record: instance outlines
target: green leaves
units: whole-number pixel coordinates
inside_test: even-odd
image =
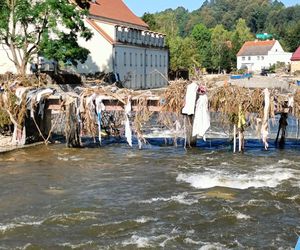
[[[23,73],[29,60],[36,54],[45,54],[47,57],[66,62],[67,61],[72,62],[72,64],[77,65],[77,61],[84,62],[87,58],[88,50],[81,48],[77,42],[79,36],[87,40],[91,38],[92,34],[90,30],[84,25],[84,18],[87,13],[86,10],[78,10],[75,5],[70,4],[68,0],[39,0],[35,1],[27,0],[0,0],[0,43],[5,43],[12,51],[13,60],[19,72]]]

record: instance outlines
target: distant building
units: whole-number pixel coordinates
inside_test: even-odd
[[[292,53],[285,52],[280,44],[277,40],[272,40],[260,41],[257,40],[253,41],[246,41],[240,50],[237,55],[237,69],[247,69],[250,71],[260,71],[263,69],[267,69],[274,64],[278,62],[283,62],[286,64],[290,63],[290,58],[291,60]]]
[[[94,34],[93,38],[88,41],[82,40],[78,41],[80,45],[87,48],[91,52],[87,61],[83,64],[78,65],[76,71],[85,74],[99,72],[104,72],[106,73],[113,72],[118,80],[122,82],[125,88],[141,89],[161,87],[167,85],[168,69],[168,51],[165,46],[165,35],[156,32],[150,31],[148,25],[141,19],[135,15],[131,11],[122,0],[98,0],[90,3],[89,14],[89,18],[85,21],[87,26],[91,29]]]
[[[300,71],[300,45],[297,50],[296,50],[292,56],[291,61],[291,73],[294,73],[296,71]]]

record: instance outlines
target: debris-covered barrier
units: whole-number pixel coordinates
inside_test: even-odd
[[[225,83],[221,87],[202,80],[192,82],[178,80],[170,83],[166,89],[133,91],[128,89],[121,89],[113,85],[100,85],[76,87],[73,92],[65,92],[54,86],[48,87],[37,81],[30,84],[19,79],[13,81],[2,80],[0,99],[0,122],[1,134],[10,134],[12,144],[19,145],[36,141],[44,141],[47,145],[51,140],[51,136],[58,126],[63,126],[63,132],[68,147],[82,147],[82,137],[92,137],[95,143],[102,144],[103,136],[125,137],[129,145],[132,146],[132,139],[136,138],[140,148],[146,143],[145,133],[150,123],[155,119],[155,125],[173,131],[174,138],[180,137],[185,139],[185,146],[194,145],[197,137],[205,138],[206,132],[210,126],[210,113],[215,112],[219,114],[219,123],[231,132],[235,150],[237,143],[236,137],[239,137],[239,152],[244,150],[244,132],[250,124],[254,124],[267,150],[268,146],[268,121],[278,113],[291,114],[299,119],[300,113],[300,92],[296,87],[289,93],[281,93],[276,89],[252,89],[229,85]],[[284,119],[281,119],[281,126],[278,131],[282,130],[282,137],[285,137]],[[55,113],[55,119],[51,113]]]

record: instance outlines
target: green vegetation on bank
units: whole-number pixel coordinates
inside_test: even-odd
[[[151,30],[161,32],[167,35],[167,43],[170,48],[171,64],[171,70],[190,69],[197,67],[204,68],[210,72],[231,71],[235,70],[236,64],[236,54],[239,50],[245,41],[254,39],[257,33],[271,33],[275,39],[279,40],[286,51],[294,52],[300,44],[300,5],[296,5],[291,7],[286,7],[280,1],[264,0],[241,0],[237,1],[233,0],[206,0],[200,8],[191,12],[181,6],[176,9],[170,9],[157,13],[145,13],[142,18],[149,25]]]

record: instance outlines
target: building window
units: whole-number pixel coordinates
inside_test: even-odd
[[[117,60],[118,56],[117,58],[118,54],[115,50],[115,66],[117,66]]]
[[[165,55],[163,60],[164,60],[163,64],[165,68],[166,66],[166,57]]]
[[[260,60],[260,56],[257,56],[257,60]]]
[[[130,59],[129,57],[130,63],[130,67],[132,67],[132,55],[131,51],[129,55]]]
[[[162,56],[160,55],[159,64],[160,68],[162,65]]]
[[[245,57],[242,57],[242,61],[245,61]]]
[[[135,66],[137,67],[138,60],[137,57],[137,53],[135,53]]]
[[[142,68],[143,64],[143,54],[141,52],[140,57],[140,65]]]
[[[145,61],[146,65],[145,65],[147,68],[148,64],[148,55],[146,53],[145,58],[146,56]]]
[[[157,67],[157,55],[155,55],[155,67]]]
[[[152,68],[153,64],[153,55],[151,53],[150,60],[150,65]]]
[[[124,65],[126,68],[126,52],[124,52]]]
[[[261,56],[261,60],[264,60],[264,56]]]
[[[249,55],[248,58],[249,62],[251,59],[251,57]]]

